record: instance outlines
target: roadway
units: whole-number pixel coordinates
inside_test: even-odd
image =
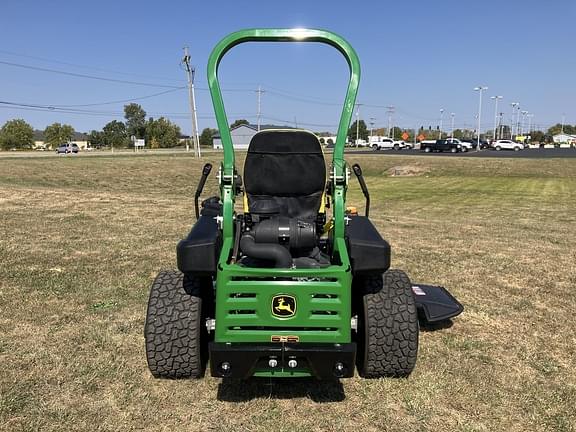
[[[505,150],[497,151],[489,149],[485,149],[480,151],[472,151],[453,154],[448,152],[438,153],[426,153],[419,150],[382,150],[378,151],[354,149],[347,148],[346,154],[386,155],[389,156],[409,156],[444,157],[491,158],[576,158],[576,148],[535,148],[518,151]]]

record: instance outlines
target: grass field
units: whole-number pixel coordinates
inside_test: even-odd
[[[485,159],[364,156],[348,158],[362,163],[372,195],[374,222],[393,246],[393,266],[407,270],[413,281],[444,284],[467,308],[451,327],[421,332],[419,361],[410,379],[364,380],[358,378],[325,384],[314,380],[225,382],[208,377],[200,381],[153,380],[147,369],[143,343],[143,324],[149,285],[159,269],[175,267],[175,245],[193,223],[193,195],[201,163],[185,155],[128,157],[0,159],[0,430],[290,431],[496,431],[576,431],[576,246],[576,162],[572,160]],[[352,183],[348,203],[364,206],[358,186]],[[214,175],[207,187],[216,193]]]

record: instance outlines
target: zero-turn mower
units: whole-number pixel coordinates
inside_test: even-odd
[[[196,222],[187,237],[177,244],[177,270],[162,271],[152,284],[146,317],[145,337],[148,365],[154,377],[202,377],[208,362],[212,376],[240,378],[259,377],[316,377],[322,379],[352,377],[356,368],[362,377],[371,378],[408,376],[416,365],[420,319],[429,322],[447,320],[462,312],[462,306],[442,287],[413,284],[403,271],[390,269],[391,249],[369,219],[370,196],[359,165],[349,167],[343,158],[347,131],[354,108],[360,77],[360,65],[355,51],[342,37],[328,31],[303,29],[249,29],[230,34],[216,45],[208,61],[208,79],[224,153],[218,176],[220,195],[203,201],[199,210],[198,201],[212,166],[204,166],[195,196]],[[319,140],[312,132],[296,129],[264,130],[255,134],[250,143],[241,176],[235,162],[234,150],[217,75],[220,60],[232,47],[245,42],[320,42],[336,48],[346,59],[350,69],[350,78],[331,162],[327,165]],[[355,174],[366,199],[365,216],[347,211],[346,197],[351,171]],[[237,211],[234,204],[239,197],[244,211]]]

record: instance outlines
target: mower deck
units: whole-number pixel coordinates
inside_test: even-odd
[[[449,293],[447,289],[441,286],[424,285],[420,284],[413,284],[412,289],[418,310],[419,317],[429,323],[435,323],[448,320],[457,316],[464,310],[463,306]]]

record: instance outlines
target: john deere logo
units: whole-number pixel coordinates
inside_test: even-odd
[[[277,317],[287,318],[295,315],[296,311],[296,301],[295,297],[287,295],[278,295],[273,297],[272,302],[272,314]]]

